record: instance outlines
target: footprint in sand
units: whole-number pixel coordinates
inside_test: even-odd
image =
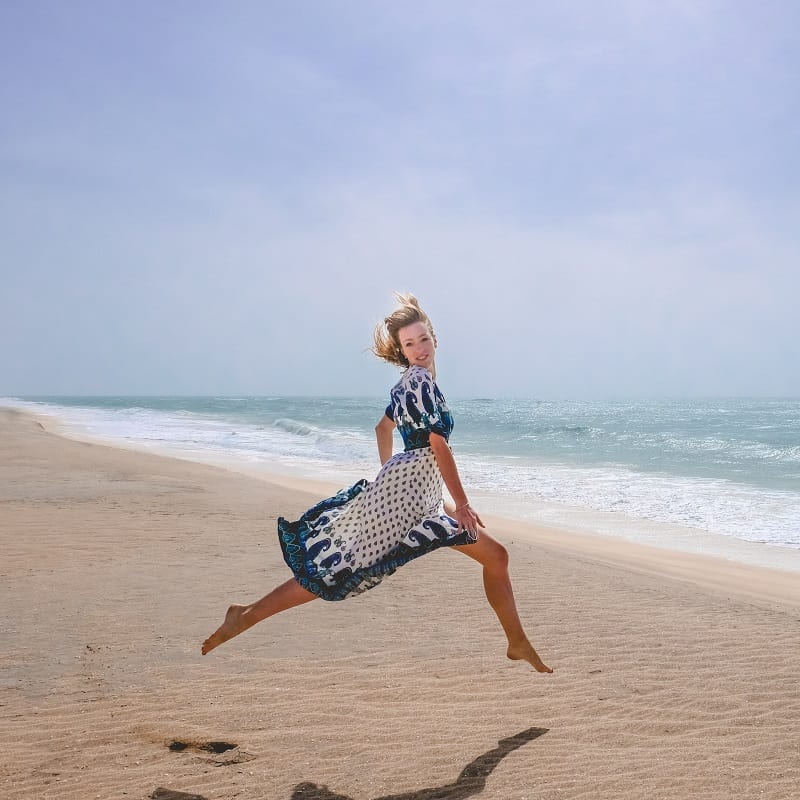
[[[255,755],[239,750],[237,744],[218,740],[204,742],[196,741],[173,740],[167,746],[170,751],[177,752],[192,751],[201,753],[205,752],[216,756],[227,753],[231,753],[222,759],[211,757],[201,759],[206,762],[217,766],[223,766],[242,763],[256,759]]]
[[[203,796],[198,794],[188,793],[170,789],[159,787],[152,792],[150,796],[151,800],[208,800]]]

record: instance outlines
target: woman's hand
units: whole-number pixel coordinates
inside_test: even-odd
[[[483,521],[475,510],[467,503],[455,508],[455,518],[459,525],[459,532],[464,531],[473,539],[477,539],[478,533],[478,527],[485,527]]]

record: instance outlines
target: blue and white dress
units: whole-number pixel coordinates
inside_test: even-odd
[[[404,441],[405,451],[391,456],[372,483],[363,480],[318,503],[294,523],[279,517],[278,525],[279,538],[285,560],[302,587],[326,600],[341,600],[361,593],[375,586],[405,563],[440,547],[467,544],[475,540],[465,532],[459,532],[457,522],[444,513],[442,499],[442,478],[429,442],[430,433],[436,433],[448,440],[453,427],[453,421],[444,397],[427,369],[413,365],[407,369],[391,391],[386,413],[396,424]]]

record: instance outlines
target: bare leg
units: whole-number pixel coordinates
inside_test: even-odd
[[[293,579],[289,579],[258,601],[249,605],[231,605],[221,626],[209,637],[205,640],[200,651],[205,655],[215,648],[261,621],[280,612],[316,599],[317,595],[307,591]]]
[[[502,626],[508,641],[507,658],[514,660],[524,660],[531,664],[538,672],[547,673],[554,672],[541,659],[531,644],[524,630],[518,614],[508,569],[508,554],[504,546],[481,528],[478,541],[472,544],[451,548],[478,561],[483,567],[483,580],[486,597]]]

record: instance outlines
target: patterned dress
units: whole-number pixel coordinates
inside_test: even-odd
[[[388,460],[372,483],[362,480],[315,505],[294,522],[278,518],[279,538],[285,560],[302,587],[326,600],[342,600],[372,588],[407,562],[442,546],[465,545],[475,540],[465,532],[459,532],[457,522],[444,513],[442,502],[442,478],[429,442],[430,433],[434,432],[448,439],[453,427],[453,421],[444,397],[427,369],[415,365],[407,369],[390,393],[391,401],[385,412],[397,424],[406,448]]]

